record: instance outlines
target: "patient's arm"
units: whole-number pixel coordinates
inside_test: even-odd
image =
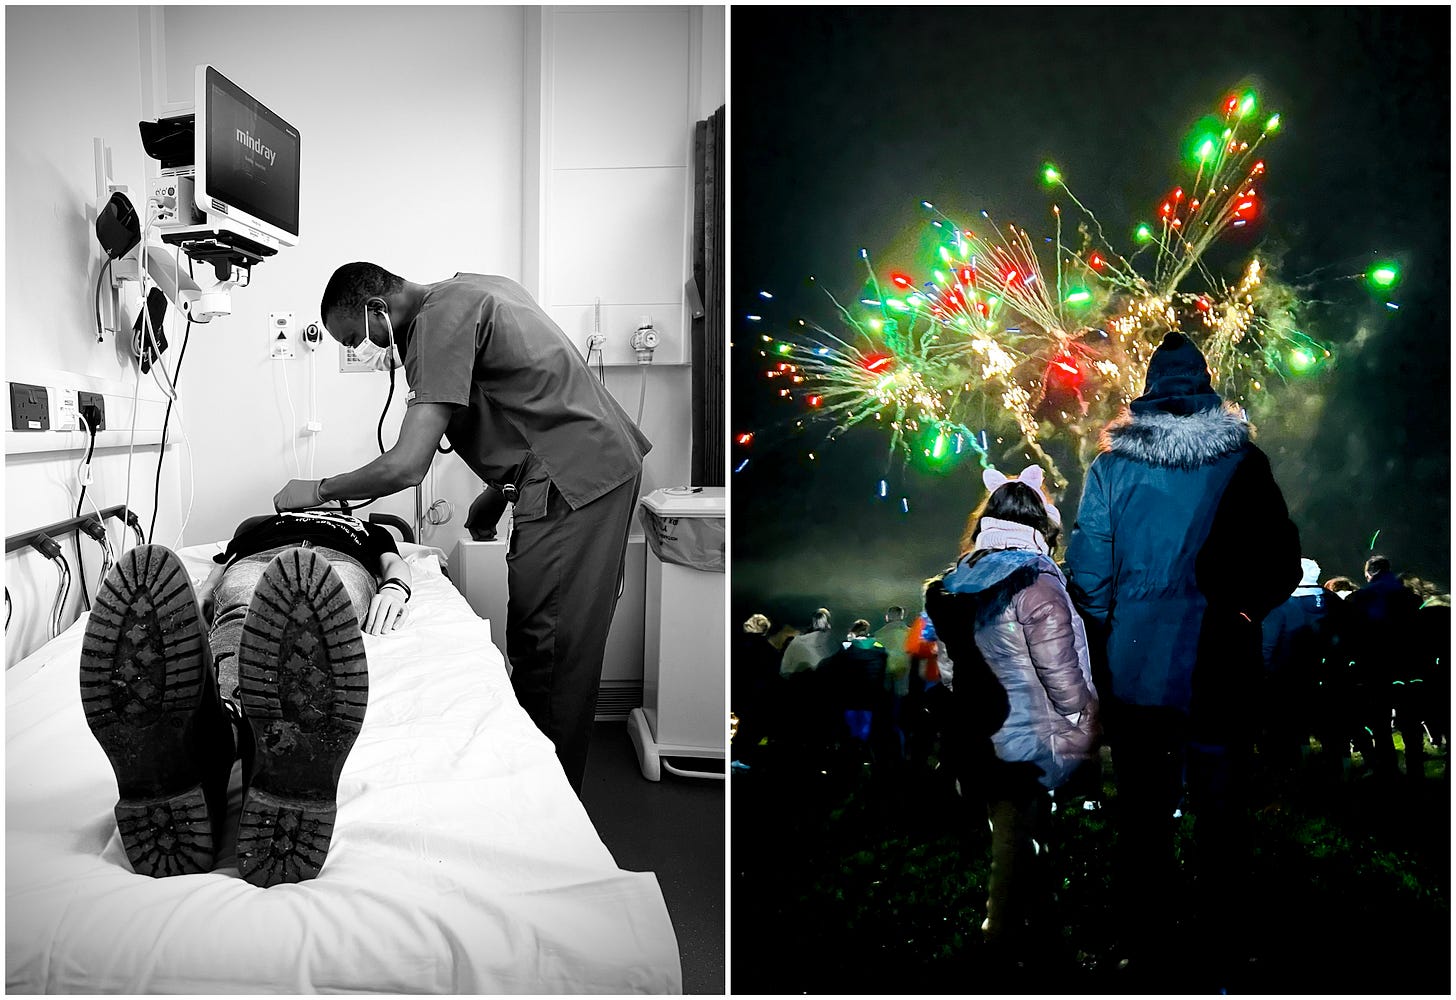
[[[403,581],[406,586],[412,586],[412,575],[408,564],[398,553],[386,553],[381,556],[381,583],[391,579],[398,579]]]
[[[370,608],[363,625],[363,631],[376,635],[395,630],[402,625],[407,615],[408,596],[406,590],[387,584],[392,580],[401,581],[406,589],[412,585],[412,577],[408,564],[396,553],[386,553],[381,556],[381,587],[372,600]]]

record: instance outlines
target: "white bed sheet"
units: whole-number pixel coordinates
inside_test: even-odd
[[[675,936],[655,875],[619,870],[569,785],[548,742],[519,707],[489,629],[439,571],[438,550],[406,546],[415,581],[409,626],[394,635],[363,637],[370,666],[370,699],[363,729],[341,775],[337,823],[325,868],[316,880],[262,889],[239,878],[235,868],[158,880],[131,872],[115,830],[115,776],[90,732],[79,704],[78,665],[85,618],[7,673],[6,794],[6,992],[106,993],[681,993],[681,973]],[[205,577],[217,545],[181,552],[194,581]]]

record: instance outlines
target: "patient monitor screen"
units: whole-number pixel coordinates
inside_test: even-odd
[[[210,67],[206,73],[206,195],[294,235],[299,231],[299,161],[300,141],[298,131]]]

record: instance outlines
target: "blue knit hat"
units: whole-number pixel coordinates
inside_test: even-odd
[[[1169,332],[1154,353],[1149,363],[1143,395],[1130,402],[1130,409],[1135,413],[1164,412],[1180,415],[1187,415],[1220,407],[1223,401],[1213,387],[1205,358],[1194,343],[1181,333]]]

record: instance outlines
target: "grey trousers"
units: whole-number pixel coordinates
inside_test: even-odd
[[[574,511],[553,485],[549,488],[546,517],[514,525],[507,557],[508,585],[506,652],[512,666],[512,683],[519,702],[539,729],[551,739],[573,790],[581,792],[605,648],[624,568],[627,539],[640,488],[640,475]]]
[[[252,598],[265,569],[278,554],[298,546],[290,543],[240,558],[227,568],[217,585],[213,595],[214,609],[208,640],[218,674],[219,692],[226,699],[233,700],[238,683],[237,653],[243,626]],[[342,552],[323,546],[308,546],[327,559],[345,586],[362,627],[377,589],[374,575],[354,558]]]

